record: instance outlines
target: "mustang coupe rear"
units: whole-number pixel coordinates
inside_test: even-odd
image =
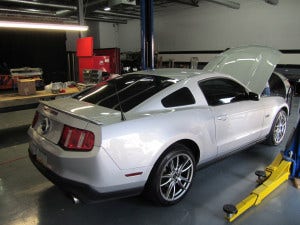
[[[197,70],[161,69],[150,71],[142,71],[121,76],[84,91],[70,98],[41,102],[36,112],[32,125],[28,131],[30,136],[29,155],[34,165],[50,180],[72,196],[85,202],[107,198],[145,193],[149,198],[162,205],[171,205],[181,200],[190,189],[196,167],[266,139],[271,145],[279,145],[285,136],[288,106],[281,96],[265,96],[261,95],[279,59],[280,52],[264,47],[252,46],[228,50],[209,63],[203,71]]]

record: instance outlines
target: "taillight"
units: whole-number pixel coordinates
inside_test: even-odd
[[[94,140],[95,138],[93,133],[89,131],[76,128],[68,126],[65,125],[63,131],[60,141],[60,145],[66,150],[83,151],[89,151],[93,148],[94,144]]]
[[[36,111],[32,122],[32,126],[33,128],[36,124],[38,120],[39,116],[39,115],[38,111]]]

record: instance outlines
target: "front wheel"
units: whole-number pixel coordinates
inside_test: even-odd
[[[195,157],[191,152],[186,146],[177,144],[172,147],[166,154],[162,156],[156,164],[151,174],[146,186],[147,196],[152,200],[161,205],[173,205],[182,200],[190,188],[192,181],[194,173],[195,167]]]
[[[280,110],[282,111],[279,111],[275,118],[270,132],[267,140],[268,144],[273,145],[275,146],[280,144],[283,140],[286,132],[287,120],[287,115],[285,111],[284,110]]]

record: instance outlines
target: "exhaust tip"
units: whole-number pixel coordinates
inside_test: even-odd
[[[72,200],[74,204],[79,204],[80,202],[80,200],[74,196],[71,196]]]

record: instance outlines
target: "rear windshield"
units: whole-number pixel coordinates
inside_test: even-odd
[[[177,82],[175,81],[177,80],[164,77],[150,75],[136,74],[128,74],[108,81],[104,85],[103,83],[92,88],[84,91],[72,97],[81,101],[83,101],[120,111],[120,106],[125,113],[130,110],[155,94],[169,86]]]

